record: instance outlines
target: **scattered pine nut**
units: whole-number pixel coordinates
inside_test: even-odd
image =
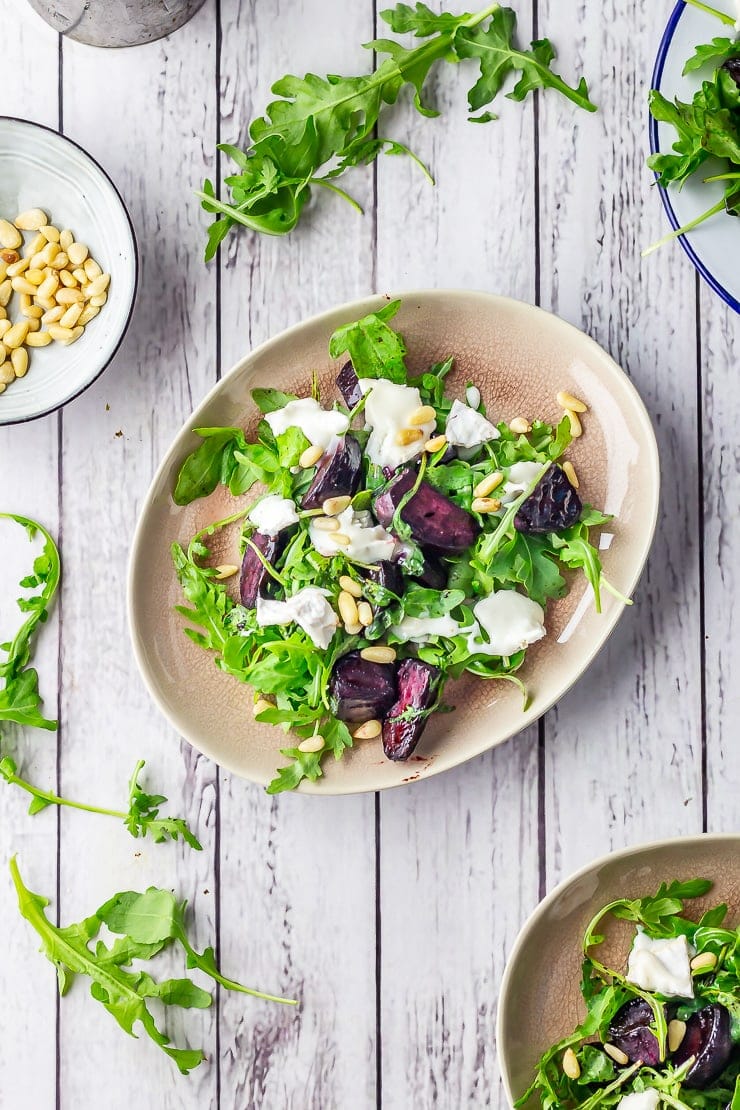
[[[100,308],[89,304],[82,312],[78,322],[80,325],[85,326],[100,313]]]
[[[86,245],[75,241],[70,244],[66,249],[69,260],[75,266],[81,266],[85,261],[89,254],[89,250]]]
[[[12,383],[15,379],[15,372],[10,361],[3,361],[0,365],[0,383],[4,386]]]
[[[89,278],[82,267],[77,267],[72,271],[72,275],[80,286],[89,284]]]
[[[37,332],[29,332],[29,333],[26,339],[26,345],[30,347],[43,347],[48,345],[52,342],[52,338],[49,332],[45,330],[40,330]]]
[[[214,576],[216,580],[224,580],[229,578],[238,572],[239,568],[238,566],[230,564],[223,564],[216,567],[216,572]]]
[[[352,731],[353,738],[362,740],[375,738],[381,734],[382,730],[382,725],[380,721],[376,719],[372,719],[360,725]]]
[[[84,263],[84,270],[87,276],[87,280],[91,281],[102,274],[102,269],[94,259],[88,256]]]
[[[78,283],[73,274],[66,270],[59,271],[59,279],[62,285],[63,285],[67,288],[77,288]]]
[[[556,396],[557,403],[564,409],[569,409],[578,413],[584,413],[588,411],[587,405],[572,394],[566,391],[559,391]]]
[[[322,505],[323,512],[329,517],[336,516],[348,508],[351,502],[351,497],[345,495],[328,498],[324,501]]]
[[[312,519],[311,523],[313,527],[321,531],[330,532],[338,532],[340,527],[338,520],[334,517],[320,516]]]
[[[323,455],[323,451],[321,447],[317,445],[311,445],[304,450],[299,459],[299,466],[304,469],[312,468]]]
[[[331,532],[330,537],[333,541],[341,546],[349,546],[351,542],[350,537],[340,532]]]
[[[716,967],[717,961],[716,955],[710,952],[706,952],[695,956],[690,962],[691,971],[695,974],[702,974],[711,971]]]
[[[59,229],[52,225],[46,225],[40,226],[39,231],[48,242],[58,244],[60,237],[60,233]]]
[[[424,435],[423,431],[417,428],[406,427],[399,430],[396,434],[395,439],[395,443],[400,446],[408,446],[422,439]]]
[[[59,287],[60,279],[53,273],[47,277],[38,288],[36,296],[41,299],[48,299],[54,296]]]
[[[19,258],[18,260],[7,266],[7,276],[12,278],[25,272],[30,266],[30,258]]]
[[[253,714],[256,716],[268,710],[275,708],[275,705],[267,699],[263,697],[259,697],[253,704]]]
[[[0,319],[0,340],[5,333],[9,330],[11,326],[11,322],[6,318]]]
[[[46,215],[40,208],[33,208],[25,211],[16,216],[15,223],[16,228],[26,231],[38,231],[42,227],[48,225],[48,220]]]
[[[573,438],[579,438],[582,434],[582,424],[576,411],[566,408],[565,415],[569,418],[571,434]]]
[[[416,427],[436,420],[436,413],[433,407],[424,404],[414,411],[407,419],[408,426]]]
[[[323,737],[317,734],[302,741],[298,746],[298,750],[305,753],[313,753],[320,752],[324,747],[325,742]]]
[[[29,320],[24,320],[16,323],[7,331],[3,338],[3,342],[6,348],[13,349],[21,346],[25,340],[29,330]]]
[[[501,507],[501,502],[499,499],[487,497],[478,497],[473,499],[471,507],[473,511],[482,514],[492,513],[498,511]]]
[[[562,469],[572,486],[576,489],[578,489],[580,484],[574,467],[570,460],[566,460],[562,465]]]
[[[11,279],[7,279],[0,284],[0,306],[6,307],[12,295],[13,289]]]
[[[16,251],[12,249],[3,249],[0,253],[0,259],[6,267],[19,261],[20,257]]]
[[[447,446],[447,437],[443,434],[439,435],[429,439],[425,445],[424,450],[428,453],[434,453]]]
[[[686,1023],[678,1019],[674,1019],[669,1022],[667,1030],[668,1038],[667,1036],[669,1052],[673,1053],[677,1050],[684,1038],[686,1031]]]
[[[521,417],[516,417],[509,422],[509,429],[516,434],[528,434],[531,430],[531,425],[527,419],[520,416]]]
[[[41,234],[37,234],[26,246],[24,253],[27,258],[31,259],[41,251],[46,244],[46,240]]]
[[[81,291],[77,289],[65,288],[60,290],[55,294],[55,298],[58,304],[68,305],[83,302],[85,298]]]
[[[8,221],[4,219],[0,219],[0,245],[5,248],[10,249],[15,249],[21,246],[23,242],[22,236],[17,228]]]
[[[28,295],[34,295],[36,291],[36,286],[27,280],[22,276],[17,276],[12,279],[12,289],[19,293],[24,293]]]
[[[47,264],[47,262],[43,252],[39,252],[31,256],[30,261],[30,266],[29,273],[31,269],[43,270]]]
[[[37,318],[28,318],[29,334],[38,331],[40,328],[40,320]]]
[[[21,305],[21,314],[30,319],[40,319],[44,310],[40,305],[30,303],[26,306]]]
[[[25,347],[19,347],[11,351],[11,363],[17,379],[24,377],[28,370],[29,360],[28,353]]]
[[[97,277],[95,278],[89,283],[88,296],[91,297],[97,296],[106,291],[110,281],[110,273],[102,273]]]
[[[606,1054],[619,1065],[623,1066],[629,1063],[629,1058],[626,1053],[625,1053],[615,1045],[608,1043],[604,1043],[603,1047]]]
[[[25,280],[32,284],[35,288],[41,285],[45,278],[44,270],[32,266],[24,273]]]
[[[49,264],[53,269],[61,271],[69,264],[69,259],[63,248],[60,251]]]
[[[45,265],[50,265],[60,252],[60,249],[58,243],[51,242],[40,252]]]
[[[496,471],[482,479],[474,488],[473,493],[476,498],[481,498],[486,497],[502,483],[504,476],[501,472]]]
[[[342,575],[339,579],[339,584],[342,590],[350,594],[355,598],[361,598],[363,593],[362,586],[348,575]]]
[[[63,327],[72,328],[76,326],[81,315],[82,311],[82,306],[78,303],[69,306],[59,321],[59,325]],[[41,309],[38,314],[41,315]]]
[[[373,622],[374,618],[372,607],[367,601],[360,601],[357,606],[358,618],[361,625],[368,628]]]
[[[74,242],[74,236],[70,229],[65,229],[60,232],[59,242],[62,250],[66,251],[69,246]]]
[[[386,645],[377,645],[362,649],[360,653],[362,659],[370,662],[383,663],[391,663],[395,661],[396,657],[396,652],[394,648]]]
[[[7,356],[7,350],[4,344],[0,341],[0,366],[4,363]]]
[[[107,293],[104,292],[96,296],[90,296],[89,289],[89,285],[86,291],[86,295],[90,298],[89,302],[92,306],[101,307],[107,302]]]
[[[348,591],[341,591],[338,598],[338,606],[341,619],[347,625],[353,625],[359,623],[358,607],[355,598]]]
[[[580,1078],[581,1070],[579,1062],[573,1049],[569,1047],[563,1055],[562,1066],[564,1073],[570,1078],[574,1080]]]
[[[43,324],[55,323],[59,321],[64,313],[65,310],[63,306],[59,306],[55,304],[54,307],[45,312],[41,319]]]
[[[81,337],[84,332],[84,327],[80,326],[75,326],[72,330],[72,334],[70,338],[62,341],[62,345],[66,346],[70,345],[75,342]]]
[[[58,324],[50,323],[47,329],[53,340],[61,342],[72,338],[73,330],[68,328],[63,328]]]
[[[345,624],[344,626],[345,632],[349,635],[354,635],[359,634],[362,630],[362,626],[359,621],[353,624]]]

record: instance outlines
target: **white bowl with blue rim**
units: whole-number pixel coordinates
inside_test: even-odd
[[[669,100],[676,98],[690,102],[704,79],[710,79],[714,71],[712,67],[685,75],[682,70],[698,44],[707,43],[716,37],[733,37],[733,27],[722,23],[714,16],[679,0],[670,17],[659,48],[650,88],[657,89]],[[740,266],[736,263],[740,253],[740,220],[721,211],[691,231],[680,236],[678,240],[701,276],[730,307],[740,314]],[[723,199],[723,182],[704,182],[712,171],[703,167],[679,189],[673,185],[666,188],[659,187],[666,213],[674,230],[692,221]],[[675,128],[650,118],[650,146],[652,152],[670,153],[676,137]],[[738,12],[733,0],[711,0],[712,7],[737,18]]]
[[[44,210],[55,227],[71,229],[78,241],[85,243],[103,271],[111,274],[107,301],[76,342],[66,347],[54,342],[44,348],[29,348],[29,369],[25,376],[10,383],[0,397],[0,426],[30,420],[58,409],[86,389],[110,363],[120,345],[132,315],[138,276],[137,246],[131,220],[115,185],[94,159],[73,142],[54,131],[29,121],[0,116],[0,217],[12,222],[19,213],[35,207]],[[6,310],[9,320],[21,319],[17,293],[13,296]],[[25,233],[25,246],[35,233]]]

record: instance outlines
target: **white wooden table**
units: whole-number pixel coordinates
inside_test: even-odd
[[[138,305],[125,343],[114,363],[90,390],[56,416],[0,432],[1,508],[37,515],[60,539],[65,573],[55,619],[43,630],[37,658],[48,708],[62,718],[60,733],[6,737],[34,780],[74,797],[116,805],[137,757],[147,757],[151,780],[196,827],[204,852],[132,841],[114,821],[65,811],[25,817],[25,796],[2,785],[0,896],[0,1106],[9,1110],[243,1110],[504,1107],[493,1042],[497,995],[505,958],[520,925],[542,894],[575,868],[608,849],[673,834],[736,829],[740,755],[734,731],[740,713],[739,652],[732,636],[740,598],[736,551],[740,548],[738,318],[701,284],[678,246],[641,261],[638,251],[665,230],[663,213],[646,168],[646,91],[669,1],[518,0],[522,34],[550,34],[566,76],[584,70],[601,111],[591,117],[552,94],[522,106],[503,101],[500,122],[481,128],[465,124],[465,81],[447,67],[436,87],[442,118],[428,122],[401,107],[390,128],[432,164],[439,184],[432,189],[408,160],[388,157],[350,182],[366,209],[364,218],[325,195],[289,239],[232,236],[215,265],[203,265],[204,219],[192,190],[220,172],[215,143],[244,139],[249,121],[265,104],[269,84],[285,72],[362,72],[372,59],[359,45],[379,32],[373,0],[209,0],[190,24],[166,41],[112,53],[61,41],[19,0],[0,0],[4,69],[0,111],[58,127],[100,159],[125,196],[139,236],[142,260]],[[660,446],[664,485],[656,541],[635,602],[586,676],[536,728],[449,774],[383,795],[340,799],[268,795],[230,776],[178,740],[151,702],[135,669],[125,619],[125,567],[135,519],[155,466],[171,437],[215,379],[253,345],[315,311],[366,293],[431,285],[482,288],[541,303],[595,336],[631,375],[652,413]],[[148,1040],[129,1040],[79,983],[60,1003],[53,971],[17,910],[4,862],[16,850],[28,885],[47,894],[62,923],[79,919],[119,888],[169,885],[194,905],[198,944],[215,943],[225,973],[300,998],[298,1012],[222,992],[209,1012],[192,1011],[173,1031],[178,1042],[204,1046],[210,1060],[185,1079]],[[31,555],[21,533],[2,528],[2,630],[13,620],[14,584]]]

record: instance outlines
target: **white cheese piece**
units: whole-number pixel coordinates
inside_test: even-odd
[[[624,1096],[617,1105],[616,1110],[657,1110],[660,1100],[659,1093],[655,1090],[648,1090],[643,1092],[637,1092]]]
[[[467,405],[455,399],[447,418],[445,432],[449,444],[466,448],[478,447],[481,443],[499,438],[499,433],[496,427],[482,415]]]
[[[537,462],[526,461],[513,464],[507,471],[506,482],[496,495],[505,503],[509,503],[518,497],[534,483],[537,478],[543,471],[544,464]]]
[[[420,439],[403,446],[395,441],[400,430],[409,427],[408,419],[422,404],[419,389],[390,382],[384,379],[360,379],[359,383],[363,393],[367,395],[364,411],[366,423],[365,427],[371,431],[366,448],[366,454],[375,465],[394,469],[420,455],[427,440],[435,430],[435,419],[417,426],[422,435]]]
[[[337,533],[324,531],[317,527],[313,522],[309,524],[309,534],[313,545],[320,554],[329,557],[341,553],[351,560],[369,564],[392,559],[396,543],[395,539],[380,525],[376,523],[369,512],[355,512],[350,506],[335,518],[339,525],[338,534],[347,536],[351,542],[347,545],[338,545],[333,538]]]
[[[479,625],[488,635],[489,642],[480,641],[478,634],[480,629],[469,637],[468,642],[471,652],[492,656],[508,657],[544,637],[546,633],[544,625],[544,611],[540,605],[514,590],[500,590],[477,602],[473,610]]]
[[[686,936],[652,939],[642,929],[638,928],[628,960],[627,980],[644,990],[656,992],[666,997],[694,998],[690,965],[691,953]]]
[[[323,409],[313,397],[290,401],[284,408],[265,414],[265,418],[275,436],[284,432],[292,426],[300,429],[312,445],[320,446],[325,451],[333,436],[341,436],[348,430],[349,424],[348,417],[337,411]]]
[[[285,625],[295,622],[302,628],[317,647],[324,650],[328,647],[338,623],[338,619],[333,609],[326,599],[329,591],[307,586],[285,601],[257,598],[256,614],[258,626]]]
[[[295,502],[289,498],[283,498],[277,495],[267,495],[258,502],[249,512],[248,517],[261,533],[271,537],[277,536],[280,531],[298,522],[299,518],[296,509]]]
[[[421,618],[408,616],[404,616],[400,624],[393,626],[391,630],[396,637],[403,642],[412,641],[418,643],[423,643],[436,636],[455,637],[461,630],[458,622],[448,614],[438,617],[427,617]]]

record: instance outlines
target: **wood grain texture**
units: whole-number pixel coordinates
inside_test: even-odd
[[[647,152],[646,99],[650,72],[665,13],[659,9],[626,0],[595,7],[577,1],[564,5],[540,0],[540,29],[565,24],[577,27],[575,36],[557,36],[563,71],[583,71],[591,83],[600,111],[591,116],[575,112],[562,100],[543,96],[540,108],[541,159],[540,164],[542,302],[598,339],[631,376],[652,415],[657,433],[664,481],[657,532],[649,563],[631,608],[585,677],[547,719],[547,885],[608,848],[702,829],[699,519],[697,511],[695,285],[693,270],[675,252],[663,251],[643,262],[639,251],[659,236],[664,218],[644,163]]]
[[[322,799],[282,796],[270,799],[260,789],[226,775],[221,784],[221,953],[225,965],[245,964],[256,979],[301,999],[300,1011],[256,1004],[228,994],[221,997],[221,1107],[231,1110],[257,1107],[301,1110],[375,1106],[375,839],[373,798]],[[243,233],[230,237],[221,255],[221,368],[225,371],[252,347],[304,317],[373,290],[373,171],[360,169],[347,183],[368,214],[363,218],[338,198],[320,194],[290,237],[273,239]],[[269,86],[285,72],[363,72],[372,67],[372,56],[358,45],[374,37],[371,3],[331,6],[317,0],[266,5],[255,2],[222,7],[221,96],[221,139],[226,142],[245,141],[248,123],[269,102]]]

